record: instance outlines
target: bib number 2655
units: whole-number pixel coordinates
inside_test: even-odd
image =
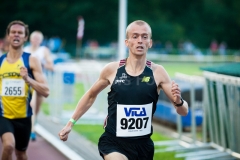
[[[14,94],[14,96],[18,95],[19,96],[22,94],[21,87],[5,87],[5,95],[8,96],[6,95],[13,96]]]
[[[24,96],[25,91],[24,90],[25,83],[23,79],[3,79],[2,82],[2,90],[1,95],[4,96]]]

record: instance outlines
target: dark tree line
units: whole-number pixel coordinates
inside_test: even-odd
[[[163,42],[170,40],[176,45],[180,39],[190,39],[195,44],[201,48],[208,48],[212,39],[219,41],[226,41],[229,48],[236,49],[240,49],[240,1],[238,0],[180,0],[150,0],[146,1],[132,0],[128,0],[128,23],[134,20],[139,19],[145,20],[151,25],[153,33],[153,40],[159,40]],[[30,32],[34,30],[41,30],[46,37],[58,36],[66,40],[66,47],[75,49],[77,28],[77,17],[81,15],[85,21],[85,26],[83,43],[90,39],[95,39],[102,45],[106,44],[113,41],[117,41],[118,37],[118,8],[119,0],[103,0],[99,1],[93,0],[43,0],[39,1],[27,0],[12,1],[6,0],[0,0],[0,28],[1,30],[0,37],[4,37],[6,27],[9,22],[17,19],[22,20],[28,24],[30,28]]]

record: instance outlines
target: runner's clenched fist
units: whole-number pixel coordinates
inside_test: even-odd
[[[171,91],[174,98],[174,103],[178,103],[176,104],[181,103],[181,93],[180,89],[178,85],[175,81],[172,81],[172,86]]]
[[[26,83],[28,83],[28,71],[26,67],[22,66],[20,68],[20,74],[22,78],[23,78]]]

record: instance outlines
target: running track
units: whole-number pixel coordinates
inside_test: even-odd
[[[27,152],[28,156],[28,160],[69,160],[61,153],[45,140],[40,136],[38,134],[36,141],[31,141],[29,142],[29,146]],[[0,155],[2,155],[2,143],[0,140]],[[13,160],[16,160],[15,155],[13,155]]]

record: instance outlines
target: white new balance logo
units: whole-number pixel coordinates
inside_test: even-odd
[[[125,73],[124,73],[122,73],[122,77],[119,77],[123,79],[124,77],[126,80],[127,76]]]
[[[125,80],[115,80],[115,84],[120,83],[124,83]]]

